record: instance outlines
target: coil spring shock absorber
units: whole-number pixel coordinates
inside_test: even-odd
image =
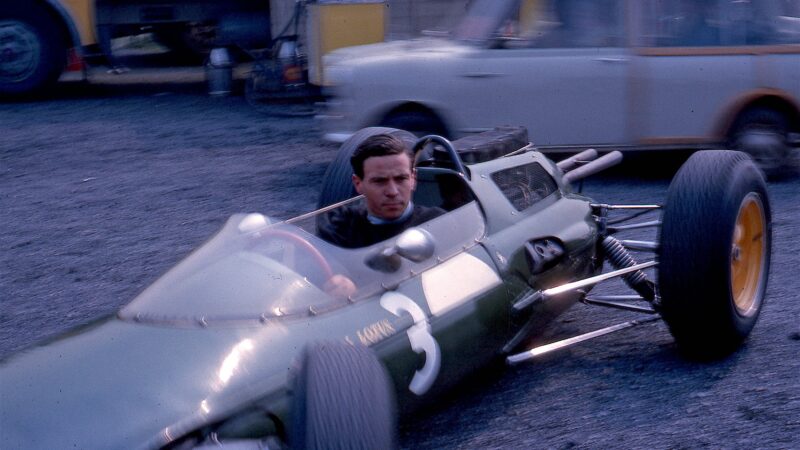
[[[633,266],[638,263],[619,240],[612,236],[606,236],[602,242],[602,246],[605,252],[607,259],[615,269],[621,269]],[[652,303],[655,299],[655,286],[647,277],[645,273],[639,270],[622,276],[623,281],[643,298]]]

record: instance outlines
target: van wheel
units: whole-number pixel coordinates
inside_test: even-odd
[[[396,111],[389,114],[384,118],[380,125],[386,127],[395,128],[408,131],[419,137],[427,135],[438,135],[449,138],[446,128],[438,117],[431,113],[426,111],[412,110]]]
[[[24,6],[13,4],[0,5],[0,65],[0,94],[14,96],[30,94],[50,86],[56,82],[66,65],[67,54],[65,44],[58,33],[59,26],[50,13],[37,5],[24,2]]]
[[[733,148],[750,154],[760,169],[768,176],[775,176],[782,173],[789,161],[791,149],[788,143],[788,127],[786,118],[781,114],[773,110],[764,108],[756,108],[747,111],[736,121],[731,143]]]
[[[350,164],[350,159],[353,153],[360,144],[368,138],[378,134],[389,134],[404,140],[410,149],[416,143],[416,137],[408,131],[385,127],[368,127],[358,131],[349,138],[341,145],[335,158],[329,165],[324,175],[318,205],[318,209],[323,207],[349,199],[357,195],[352,182],[352,168]]]
[[[763,306],[769,271],[771,250],[771,211],[764,178],[747,154],[731,151],[704,151],[693,154],[677,173],[669,188],[662,218],[658,274],[662,315],[679,347],[685,354],[703,357],[721,356],[736,349],[752,330]]]
[[[350,345],[343,342],[325,341],[307,346],[302,357],[300,373],[295,382],[292,404],[292,424],[290,446],[299,449],[395,449],[396,417],[395,404],[388,375],[384,367],[372,351],[368,347]]]

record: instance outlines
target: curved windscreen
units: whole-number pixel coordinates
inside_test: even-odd
[[[429,232],[432,239],[433,255],[418,262],[396,256],[385,260],[378,256],[395,245],[398,236],[361,248],[348,249],[336,246],[317,236],[316,226],[338,210],[318,211],[284,222],[274,222],[260,214],[234,215],[215,236],[142,293],[120,312],[120,317],[124,319],[171,324],[193,324],[211,325],[215,322],[268,319],[322,313],[368,297],[427,269],[475,244],[484,233],[484,220],[476,202],[470,201],[417,226]],[[338,208],[354,208],[363,200],[357,198]],[[331,284],[332,278],[348,281]]]

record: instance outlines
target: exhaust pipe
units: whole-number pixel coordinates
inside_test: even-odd
[[[613,151],[597,159],[575,169],[565,173],[563,176],[564,181],[571,183],[582,179],[618,164],[622,161],[623,156],[621,152],[617,151]]]
[[[594,149],[588,149],[577,154],[556,163],[557,167],[564,172],[570,171],[580,164],[584,164],[594,160],[598,157],[598,152]]]

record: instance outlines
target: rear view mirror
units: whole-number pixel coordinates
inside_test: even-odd
[[[395,243],[395,250],[401,256],[414,262],[420,262],[429,258],[434,255],[435,246],[433,238],[429,232],[420,228],[411,228],[400,234]]]
[[[365,262],[371,268],[383,272],[389,273],[398,271],[402,264],[402,258],[415,262],[421,262],[433,256],[435,249],[435,244],[432,236],[428,231],[418,228],[412,228],[403,232],[397,237],[393,246],[386,248],[380,250],[367,257]]]

